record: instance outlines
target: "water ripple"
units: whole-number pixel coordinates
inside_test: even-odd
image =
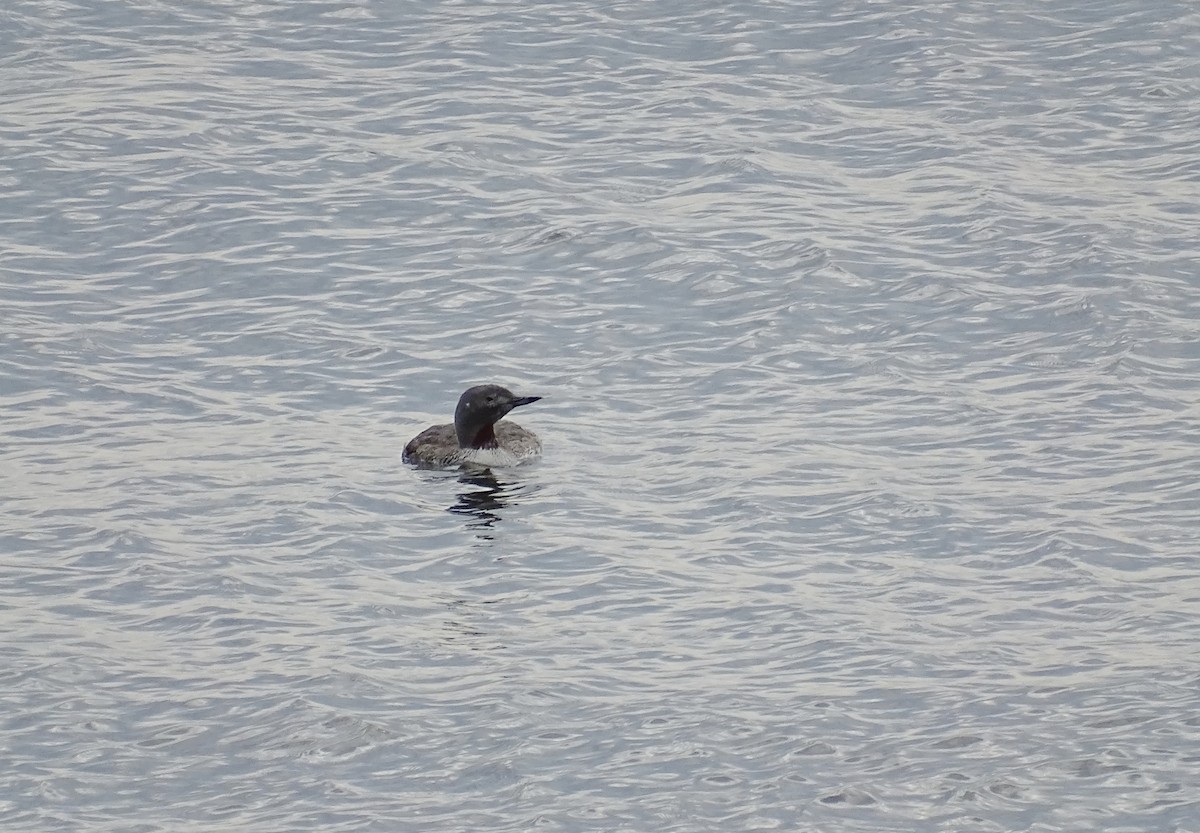
[[[18,2],[6,15],[0,211],[0,466],[9,487],[0,508],[0,620],[5,631],[0,819],[19,830],[336,829],[375,830],[995,830],[1072,828],[1185,830],[1196,821],[1197,713],[1195,518],[1200,509],[1196,211],[1200,21],[1188,4],[1015,7],[737,3],[712,6],[541,4],[96,4]],[[520,418],[547,446],[541,463],[505,473],[413,472],[398,462],[405,439],[449,414],[461,389],[489,379],[546,397]]]

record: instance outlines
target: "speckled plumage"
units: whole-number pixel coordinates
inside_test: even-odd
[[[537,401],[541,397],[518,397],[499,385],[481,385],[469,389],[460,396],[453,424],[436,425],[426,429],[407,443],[402,456],[403,461],[423,467],[444,467],[468,464],[487,466],[512,466],[540,455],[541,441],[531,432],[512,422],[498,422],[513,408]]]
[[[540,455],[541,443],[537,436],[513,422],[504,421],[493,425],[497,447],[474,448],[458,446],[454,424],[437,425],[426,429],[410,441],[404,448],[403,461],[427,467],[445,467],[471,463],[479,465],[511,466]]]

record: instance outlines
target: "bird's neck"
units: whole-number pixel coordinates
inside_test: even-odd
[[[493,424],[489,423],[479,429],[471,442],[471,447],[476,449],[495,448],[498,446]]]

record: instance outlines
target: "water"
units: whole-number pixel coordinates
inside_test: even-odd
[[[4,830],[785,831],[1200,830],[1200,663],[1196,659],[1200,493],[1200,284],[1198,270],[1200,20],[1191,4],[518,4],[10,3],[0,37],[0,466],[1,826]],[[490,475],[414,471],[398,462],[403,443],[431,422],[448,420],[461,389],[485,380],[546,398],[515,416],[547,446],[540,464]]]

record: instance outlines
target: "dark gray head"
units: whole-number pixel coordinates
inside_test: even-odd
[[[507,414],[514,408],[537,401],[542,397],[535,396],[517,397],[509,390],[499,385],[487,384],[470,388],[462,394],[456,407],[454,423],[459,446],[463,448],[481,448],[494,447],[497,443],[492,425]]]

